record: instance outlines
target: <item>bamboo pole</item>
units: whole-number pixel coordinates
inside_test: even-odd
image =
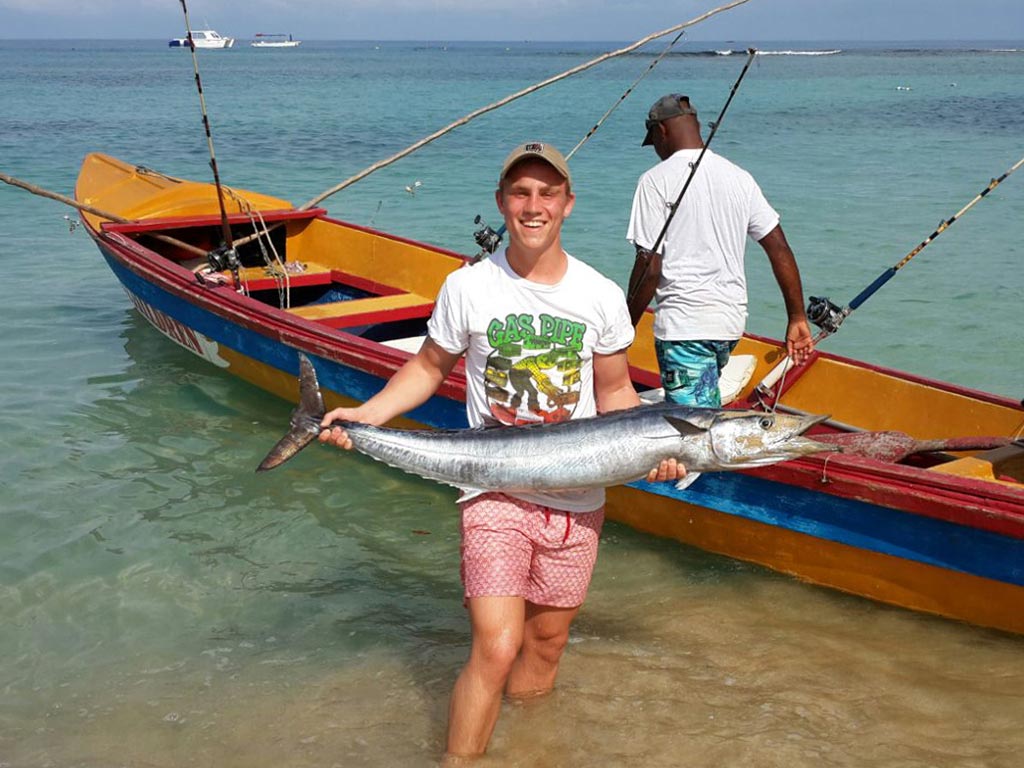
[[[69,206],[118,223],[132,223],[132,220],[98,209],[92,206],[75,200],[59,193],[53,192],[0,172],[0,180],[9,185],[21,188],[35,195],[55,200]],[[206,251],[190,244],[169,236],[161,234],[151,234],[150,236],[160,241],[183,249],[189,252],[205,258],[208,255]]]
[[[391,164],[478,117],[554,83],[589,69],[600,63],[636,50],[651,41],[697,24],[713,16],[748,2],[750,0],[734,0],[688,21],[649,35],[626,47],[610,52],[528,87],[502,99],[472,112],[393,155],[370,166],[317,196],[299,207],[299,210],[305,210],[315,206],[325,199],[373,173]]]

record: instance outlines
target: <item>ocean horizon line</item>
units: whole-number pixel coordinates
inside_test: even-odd
[[[1024,45],[1024,39],[1004,38],[919,38],[833,39],[771,38],[744,40],[740,39],[701,39],[689,38],[679,44],[683,46],[728,44],[744,46],[751,44],[803,44],[817,46],[843,44],[860,47],[874,45],[920,45],[1015,44]],[[510,44],[523,45],[536,44],[543,45],[574,44],[623,46],[633,44],[634,40],[580,39],[511,39],[485,38],[467,39],[445,38],[319,38],[292,32],[292,36],[305,42],[337,43],[461,44]],[[170,37],[142,37],[128,36],[106,37],[76,37],[72,36],[40,37],[8,36],[0,34],[0,43],[11,42],[27,43],[50,42],[166,42]],[[233,36],[237,40],[255,37],[257,33]]]

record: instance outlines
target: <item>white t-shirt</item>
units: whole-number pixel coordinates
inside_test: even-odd
[[[621,288],[586,264],[569,255],[566,274],[556,285],[539,284],[522,278],[508,265],[504,248],[488,259],[449,274],[441,290],[427,328],[430,338],[449,353],[466,353],[467,415],[470,426],[560,421],[596,415],[593,375],[593,354],[611,354],[627,348],[633,342],[633,330]],[[604,503],[603,488],[554,493],[515,493],[524,500],[573,512],[593,511]]]
[[[747,236],[758,242],[778,225],[779,217],[749,173],[709,150],[704,156],[662,243],[662,275],[656,294],[655,337],[664,340],[736,340],[743,335],[747,314],[747,296],[744,257]],[[699,148],[681,150],[644,173],[638,180],[626,239],[647,249],[653,246],[700,152]]]

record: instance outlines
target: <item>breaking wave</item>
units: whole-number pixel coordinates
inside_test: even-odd
[[[841,53],[842,49],[831,49],[827,50],[757,50],[756,54],[760,56],[773,55],[796,56],[820,56],[833,55]],[[724,52],[717,52],[718,54],[723,55],[731,54],[733,51]]]

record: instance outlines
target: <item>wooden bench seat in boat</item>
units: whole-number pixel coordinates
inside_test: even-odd
[[[302,261],[302,271],[288,273],[288,285],[293,288],[324,285],[329,285],[337,280],[337,273],[328,267],[312,262]],[[275,289],[283,282],[283,278],[275,277],[265,265],[256,267],[246,267],[239,270],[240,282],[251,292]],[[221,272],[226,277],[231,279],[231,272]]]
[[[930,471],[984,480],[1017,483],[1024,483],[1024,446],[1018,442],[998,448],[981,452],[931,467]]]
[[[394,295],[374,296],[344,301],[329,302],[298,307],[287,310],[291,314],[338,328],[418,318],[430,317],[434,304],[433,298],[428,298],[412,293],[399,293]]]
[[[406,352],[412,355],[416,355],[421,348],[426,336],[413,336],[410,337],[386,340],[380,341],[383,345]]]

